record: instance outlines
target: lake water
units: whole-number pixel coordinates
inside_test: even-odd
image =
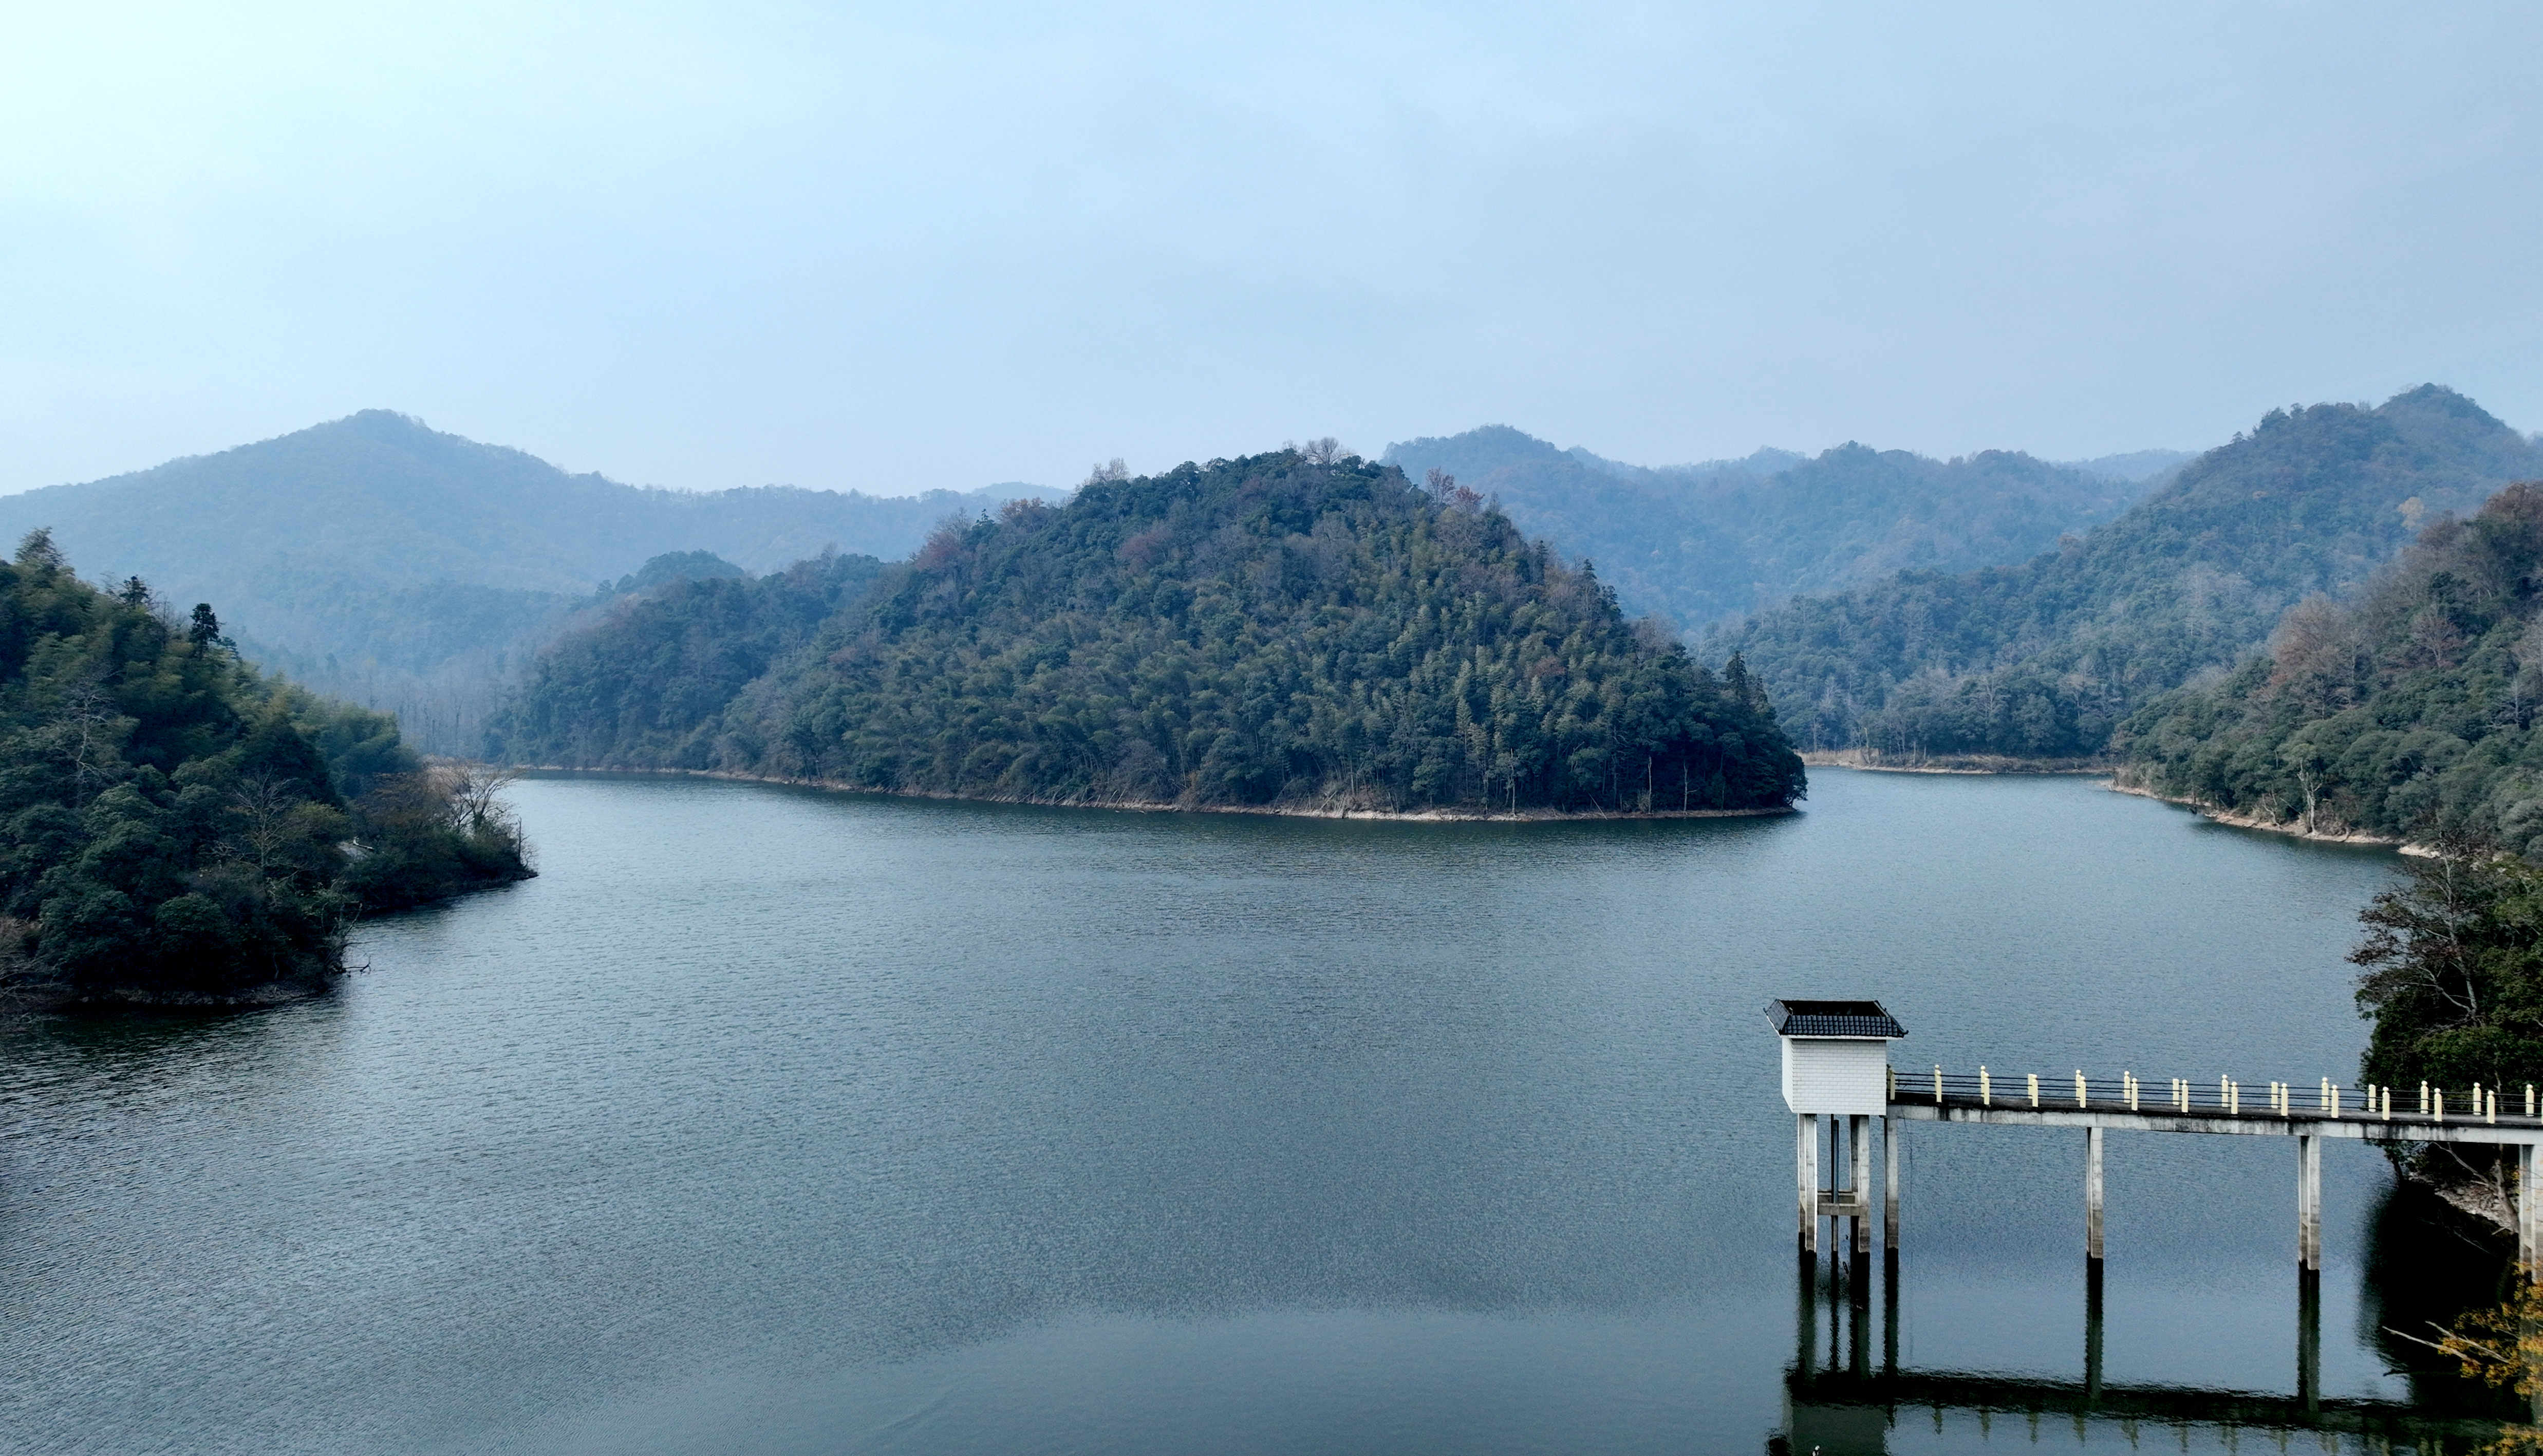
[[[1417,825],[1057,810],[874,799],[713,782],[549,778],[517,786],[541,879],[361,931],[358,973],[326,999],[254,1015],[136,1024],[48,1021],[0,1029],[0,1448],[14,1451],[891,1452],[1763,1452],[1783,1428],[1801,1306],[1791,1219],[1792,1129],[1761,1006],[1773,996],[1879,996],[1908,1025],[1902,1066],[2352,1081],[2362,1036],[2343,957],[2392,856],[2237,832],[2084,781],[1909,777],[1817,770],[1806,813],[1782,819],[1547,825]],[[2106,1382],[2295,1391],[2292,1142],[2113,1135],[2103,1369]],[[2080,1133],[1912,1124],[1895,1360],[1904,1369],[2076,1381],[2085,1363]],[[2499,1256],[2401,1207],[2379,1153],[2329,1145],[2320,1377],[2326,1395],[2454,1402],[2452,1376],[2406,1377],[2382,1325],[2490,1292]],[[2051,1446],[2127,1450],[2135,1430],[1916,1409],[1856,1445],[1904,1452]],[[2220,1449],[2232,1434],[2185,1427],[2190,1449]]]

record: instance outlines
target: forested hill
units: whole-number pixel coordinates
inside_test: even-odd
[[[2452,391],[2425,385],[2375,408],[2330,404],[2271,413],[2253,431],[2191,462],[2170,484],[2117,519],[2021,565],[1956,575],[1918,571],[1837,595],[1793,600],[1710,639],[1708,651],[1741,651],[1767,685],[1789,730],[1807,747],[1862,746],[1898,758],[1956,754],[2073,757],[2103,752],[2117,724],[2149,698],[2255,647],[2286,607],[2309,594],[2350,595],[2421,527],[2448,513],[2467,513],[2507,481],[2543,474],[2543,450]]]
[[[1719,677],[1693,661],[1665,628],[1627,621],[1610,592],[1463,491],[1424,492],[1388,467],[1285,452],[1089,484],[1064,507],[1018,501],[993,518],[946,528],[729,697],[730,667],[776,644],[843,565],[809,568],[778,591],[703,581],[561,643],[542,662],[491,746],[519,762],[710,768],[899,791],[1037,801],[1315,809],[1653,811],[1783,808],[1803,793],[1803,769],[1742,670]],[[664,661],[681,664],[660,688],[647,684]]]
[[[483,777],[428,768],[401,743],[395,721],[265,679],[237,659],[211,611],[173,616],[137,578],[111,593],[82,582],[40,531],[0,568],[0,1006],[69,1002],[219,1000],[273,987],[315,985],[339,968],[346,926],[364,909],[403,906],[527,876],[519,835]]]
[[[387,411],[369,411],[283,436],[110,479],[0,497],[0,541],[40,526],[84,569],[115,579],[137,574],[179,601],[213,600],[249,657],[318,688],[397,712],[444,751],[455,727],[473,743],[480,713],[513,654],[527,655],[594,588],[664,553],[706,551],[750,571],[769,571],[825,549],[904,556],[949,512],[980,512],[1036,487],[890,497],[771,487],[695,494],[626,486],[595,475],[572,475],[521,451],[471,441]]]
[[[1495,424],[1454,436],[1391,444],[1385,458],[1417,480],[1437,468],[1498,502],[1526,534],[1546,539],[1570,560],[1589,559],[1630,610],[1662,614],[1683,628],[1700,628],[1799,593],[1843,589],[1909,569],[1956,571],[2019,562],[2125,509],[2164,467],[2165,451],[2075,467],[2051,465],[2019,453],[1992,451],[1948,461],[1849,444],[1811,457],[1765,448],[1743,459],[1658,469],[1624,465]]]
[[[2147,706],[2121,728],[2126,778],[2162,794],[2311,831],[2429,839],[2463,836],[2543,860],[2543,737],[2535,724],[2543,703],[2543,484],[2518,484],[2495,496],[2472,519],[2434,524],[2351,605],[2317,597],[2298,604],[2279,622],[2267,647],[2220,682],[2175,692]]]

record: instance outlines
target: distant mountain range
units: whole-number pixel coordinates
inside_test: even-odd
[[[2287,608],[2314,593],[2348,599],[2427,523],[2471,512],[2508,482],[2543,478],[2543,449],[2457,393],[2430,384],[2374,407],[2339,404],[2272,412],[2251,431],[2196,458],[2124,514],[2022,563],[1967,572],[1910,571],[1841,592],[1787,601],[1707,638],[1708,655],[1739,651],[1767,684],[1783,723],[1805,748],[1860,747],[1896,760],[1939,756],[2082,757],[2103,753],[2117,725],[2152,696],[2230,663],[2261,643]]]
[[[1580,448],[1564,449],[1505,425],[1489,425],[1457,435],[1391,444],[1383,457],[1418,482],[1435,468],[1493,499],[1528,534],[1545,538],[1574,560],[1587,558],[1629,610],[1657,614],[1682,629],[1700,629],[1789,597],[1867,583],[1902,570],[1960,571],[2017,562],[2055,545],[2061,536],[2113,518],[2189,457],[2173,451],[2144,451],[2062,465],[1998,450],[1946,461],[1850,443],[1812,456],[1766,448],[1741,459],[1658,468],[1624,465]]]
[[[768,575],[835,548],[841,558],[905,559],[948,516],[976,519],[1012,499],[1066,500],[1068,492],[1023,485],[896,497],[772,487],[700,494],[641,488],[560,470],[526,453],[435,431],[410,417],[375,410],[266,441],[106,480],[0,497],[0,534],[46,526],[71,559],[108,580],[138,575],[178,610],[210,601],[249,656],[322,691],[399,714],[411,740],[432,751],[469,752],[540,649],[624,594],[660,591],[673,581]],[[1653,613],[1677,631],[1724,631],[1755,613],[1787,625],[1856,594],[2018,565],[2105,531],[2148,492],[2162,493],[2188,456],[2153,450],[2061,464],[1996,450],[1946,461],[1850,443],[1812,456],[1777,449],[1689,466],[1639,467],[1494,424],[1453,436],[1398,442],[1384,456],[1419,485],[1434,468],[1503,506],[1513,523],[1570,561],[1588,561],[1628,613]],[[1714,660],[1742,645],[1805,741],[1857,738],[1896,682],[1992,670],[1967,658],[1886,657],[1859,633],[1860,660],[1836,667],[1824,643],[1760,625],[1712,641]],[[826,613],[865,568],[820,571]],[[2439,490],[2428,508],[2469,508]]]
[[[0,532],[10,539],[40,525],[82,570],[114,579],[138,575],[180,610],[208,600],[246,652],[319,690],[399,713],[411,738],[435,751],[473,749],[483,718],[520,656],[551,637],[573,613],[659,555],[702,551],[748,572],[769,572],[829,549],[885,557],[904,557],[947,515],[975,515],[1013,498],[1065,498],[1065,492],[1021,485],[894,497],[772,487],[690,493],[627,486],[593,474],[572,475],[518,450],[473,442],[388,411],[369,411],[284,436],[108,479],[0,497]]]

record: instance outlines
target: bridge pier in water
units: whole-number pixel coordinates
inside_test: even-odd
[[[2402,1402],[2324,1396],[2321,1371],[2322,1146],[2330,1138],[2380,1144],[2468,1143],[2514,1151],[2516,1262],[2525,1279],[2543,1284],[2543,1124],[2533,1088],[2506,1110],[2496,1088],[2452,1104],[2442,1089],[2424,1089],[2416,1108],[2396,1104],[2391,1090],[2273,1084],[2245,1107],[2245,1089],[2226,1077],[2207,1089],[2173,1079],[2158,1097],[2133,1075],[2095,1083],[2078,1070],[2071,1080],[1909,1072],[1888,1065],[1888,1042],[1906,1034],[1879,1003],[1779,1001],[1768,1007],[1783,1048],[1783,1096],[1795,1114],[1801,1285],[1796,1361],[1787,1382],[1786,1446],[1793,1451],[1881,1452],[1901,1405],[1944,1411],[2072,1414],[2080,1434],[2088,1418],[2353,1433],[2377,1442],[2471,1443],[2497,1438],[2497,1420],[2423,1413]],[[2106,1134],[2112,1130],[2290,1137],[2296,1157],[2295,1248],[2297,1275],[2293,1396],[2107,1384],[2103,1371]],[[1919,1121],[1993,1126],[2071,1127],[2084,1130],[2085,1315],[2081,1382],[1899,1370],[1902,1123]],[[1872,1119],[1880,1118],[1883,1272],[1877,1286],[1871,1274]],[[1881,1303],[1881,1366],[1871,1366],[1872,1304]],[[2533,1415],[2543,1424],[2543,1393],[2536,1394]]]
[[[2322,1079],[2317,1091],[2274,1082],[2246,1109],[2243,1086],[2226,1077],[2206,1092],[2188,1080],[2172,1079],[2159,1099],[2131,1074],[2096,1083],[2077,1070],[2070,1084],[2034,1075],[1996,1080],[1983,1065],[1974,1075],[1899,1073],[1888,1063],[1888,1044],[1906,1033],[1877,1001],[1777,1001],[1767,1008],[1783,1049],[1783,1096],[1797,1117],[1797,1174],[1801,1249],[1815,1253],[1819,1217],[1850,1220],[1830,1229],[1860,1258],[1870,1254],[1870,1121],[1882,1118],[1884,1242],[1892,1251],[1899,1245],[1901,1120],[1982,1125],[2080,1127],[2086,1131],[2084,1243],[2088,1264],[2105,1258],[2104,1152],[2107,1130],[2292,1137],[2297,1155],[2296,1261],[2300,1272],[2321,1269],[2321,1144],[2334,1138],[2379,1143],[2472,1143],[2513,1150],[2517,1163],[2515,1215],[2518,1265],[2531,1281],[2543,1283],[2543,1120],[2531,1086],[2520,1107],[2502,1111],[2500,1089],[2477,1089],[2451,1112],[2445,1089],[2424,1089],[2417,1107],[2397,1110],[2391,1089],[2348,1089]],[[1824,1181],[1818,1152],[1826,1147]]]

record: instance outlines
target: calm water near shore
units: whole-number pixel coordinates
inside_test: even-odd
[[[1781,819],[1492,826],[1154,815],[870,799],[731,783],[556,777],[515,789],[543,870],[537,881],[363,929],[353,958],[370,967],[324,1000],[243,1017],[0,1027],[0,1451],[1762,1452],[1783,1427],[1797,1326],[1790,1133],[1762,1004],[1775,995],[1880,996],[1911,1030],[1898,1062],[2023,1073],[2352,1080],[2362,1035],[2343,956],[2393,856],[2228,829],[2081,780],[1895,776],[1818,769],[1806,814]],[[2292,1142],[2113,1135],[2104,1380],[2291,1393],[2297,1387]],[[1899,1366],[2072,1381],[2084,1370],[2079,1133],[1911,1126]],[[2321,1370],[2326,1395],[2457,1401],[2452,1376],[2407,1378],[2380,1328],[2486,1293],[2498,1256],[2399,1208],[2380,1154],[2340,1142],[2327,1149]],[[1914,1409],[1865,1449],[2129,1448],[2130,1432]]]

